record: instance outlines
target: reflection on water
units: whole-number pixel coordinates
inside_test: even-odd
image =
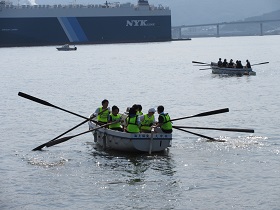
[[[167,150],[149,155],[148,153],[126,153],[118,151],[110,150],[103,150],[103,148],[96,144],[92,143],[88,143],[91,147],[89,155],[90,154],[98,166],[104,169],[111,171],[117,171],[122,172],[122,176],[127,178],[125,183],[132,184],[136,184],[140,182],[146,182],[146,173],[153,174],[157,174],[169,176],[173,176],[175,173],[175,164],[172,158],[172,154]]]

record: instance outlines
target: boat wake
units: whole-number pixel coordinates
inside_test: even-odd
[[[38,157],[33,157],[28,160],[28,164],[29,164],[42,167],[48,168],[60,166],[64,166],[68,160],[64,158],[61,157],[59,160],[55,161],[53,161],[49,162],[43,159],[39,159]]]

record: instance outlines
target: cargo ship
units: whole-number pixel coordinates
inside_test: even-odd
[[[147,42],[171,41],[171,10],[167,7],[150,5],[147,0],[138,0],[137,4],[127,3],[110,3],[106,1],[104,4],[92,4],[84,5],[75,3],[66,5],[59,4],[57,5],[40,5],[36,4],[15,5],[10,1],[1,1],[0,2],[0,47],[29,46],[40,46],[70,44],[91,44]]]

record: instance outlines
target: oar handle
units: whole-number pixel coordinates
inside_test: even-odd
[[[103,110],[96,115],[101,115],[103,113],[107,110],[109,109],[107,108]],[[93,113],[93,117],[97,117],[94,115]]]

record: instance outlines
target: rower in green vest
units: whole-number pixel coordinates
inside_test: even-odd
[[[136,115],[139,116],[140,116],[139,107],[137,104],[135,104],[131,107],[134,108],[136,111]]]
[[[154,108],[151,108],[148,110],[148,114],[147,114],[140,116],[141,128],[140,126],[141,132],[146,133],[150,133],[151,131],[151,126],[155,123],[155,119],[154,114],[156,111]]]
[[[139,125],[140,127],[140,122],[138,116],[137,117],[135,108],[131,107],[129,110],[129,113],[127,118],[126,119],[127,124],[126,131],[126,132],[131,133],[138,133],[140,132]]]
[[[158,122],[155,127],[156,127],[155,132],[162,133],[160,132],[167,133],[172,133],[172,124],[170,120],[170,115],[169,117],[168,113],[164,113],[164,107],[162,106],[158,106],[157,111],[159,115],[158,120]]]
[[[117,106],[113,106],[112,108],[112,112],[109,116],[109,123],[119,120],[120,121],[121,117],[121,115],[119,113],[119,108]],[[121,131],[123,131],[123,129],[120,122],[119,122],[117,123],[116,123],[109,125],[109,129]]]
[[[97,115],[97,120],[100,124],[104,124],[108,123],[108,120],[110,112],[110,108],[108,107],[109,103],[110,102],[106,99],[105,98],[102,102],[102,106],[96,109],[95,113],[94,114],[96,117]]]
[[[138,104],[137,107],[138,105],[138,116],[142,116],[143,114],[142,109],[142,105]]]

